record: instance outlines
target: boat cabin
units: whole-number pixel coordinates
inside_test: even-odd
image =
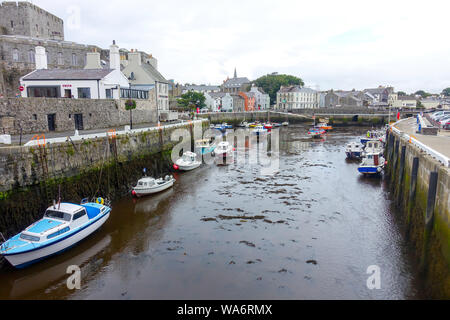
[[[186,162],[195,162],[196,160],[197,155],[195,153],[187,151],[188,152],[184,152],[182,156],[182,160]]]

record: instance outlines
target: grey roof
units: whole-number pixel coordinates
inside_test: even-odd
[[[216,90],[220,90],[220,88],[219,86],[207,85],[189,85],[184,87],[186,88],[184,89],[189,90],[201,91]]]
[[[280,93],[297,92],[312,93],[316,93],[316,91],[312,89],[295,85],[296,86],[291,86],[285,87],[279,90]]]
[[[371,89],[366,89],[363,91],[368,92],[372,94],[381,94],[386,93],[384,92],[388,89],[384,88],[369,88]]]
[[[413,95],[407,95],[403,96],[398,96],[398,100],[417,100],[417,98]]]
[[[210,92],[212,93],[207,93],[213,98],[221,98],[225,96],[227,94],[223,92]]]
[[[112,69],[39,69],[41,70],[36,70],[23,77],[23,80],[98,80],[102,79],[112,72]]]
[[[234,87],[239,87],[243,85],[243,84],[250,83],[250,81],[248,78],[244,77],[239,77],[241,78],[232,78],[227,80],[223,85],[225,87],[229,87],[227,88]]]
[[[168,82],[152,65],[147,63],[142,63],[142,68],[153,77],[156,81],[161,82],[168,83]]]

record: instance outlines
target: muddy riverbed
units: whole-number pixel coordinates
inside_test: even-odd
[[[261,164],[245,161],[227,166],[203,165],[195,171],[177,174],[177,181],[173,189],[151,197],[135,200],[128,196],[114,203],[110,218],[100,230],[69,251],[23,270],[15,270],[7,266],[0,269],[0,298],[57,299],[409,299],[420,298],[420,285],[393,208],[383,179],[365,179],[357,173],[357,163],[345,161],[344,145],[365,133],[366,129],[339,129],[327,135],[323,140],[313,141],[307,137],[307,127],[299,125],[281,129],[279,169],[272,175],[262,175]],[[69,265],[79,265],[82,271],[81,290],[69,290],[66,285],[67,277],[66,270]],[[380,271],[381,289],[370,290],[367,286],[367,267],[377,265]],[[253,152],[257,147],[253,137],[246,148],[238,148],[237,152]]]

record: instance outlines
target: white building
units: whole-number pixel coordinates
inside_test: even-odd
[[[169,113],[169,83],[154,66],[150,61],[142,61],[141,53],[136,50],[133,50],[128,53],[128,62],[122,71],[131,83],[131,89],[148,91],[156,87],[157,102],[157,106],[160,113]]]
[[[250,90],[250,92],[254,93],[256,99],[255,104],[255,109],[258,110],[268,110],[270,107],[270,96],[264,92],[262,88],[259,88],[253,85]]]
[[[207,85],[185,85],[182,90],[182,94],[184,94],[191,91],[201,93],[213,93],[220,92],[220,88],[219,86]]]
[[[22,97],[49,97],[58,98],[62,97],[79,99],[83,98],[92,99],[120,99],[121,95],[121,90],[125,90],[129,88],[129,83],[126,77],[120,70],[120,58],[114,56],[114,52],[111,52],[111,57],[110,68],[106,69],[102,68],[96,69],[47,69],[47,58],[45,48],[38,46],[36,49],[36,70],[24,76],[20,80],[20,85],[25,88],[21,93]],[[94,59],[98,57],[98,65],[100,65],[100,55],[94,53],[88,56],[89,61],[89,65],[96,65]],[[144,91],[141,95],[145,95]]]
[[[206,97],[205,103],[208,109],[213,112],[229,112],[233,111],[233,98],[229,93],[219,92],[215,92],[207,93],[208,92],[204,93],[205,99]]]
[[[417,104],[417,100],[415,96],[398,96],[398,99],[394,101],[392,107],[397,108],[416,108]]]
[[[281,86],[280,90],[277,93],[277,108],[280,109],[290,110],[301,109],[314,109],[319,107],[319,97],[318,92],[314,90],[309,88],[304,88],[296,85],[294,86]]]

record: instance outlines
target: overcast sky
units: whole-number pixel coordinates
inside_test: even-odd
[[[157,58],[160,72],[167,78],[182,83],[220,84],[227,76],[232,77],[235,66],[239,76],[245,76],[252,80],[271,72],[285,73],[301,77],[307,86],[323,90],[334,89],[361,89],[381,85],[392,85],[397,90],[412,92],[421,89],[437,93],[450,86],[450,4],[446,1],[410,1],[388,0],[369,1],[229,0],[148,0],[70,0],[66,1],[34,0],[33,3],[65,20],[65,40],[107,48],[115,40],[120,47],[129,49],[133,48],[153,54]]]

